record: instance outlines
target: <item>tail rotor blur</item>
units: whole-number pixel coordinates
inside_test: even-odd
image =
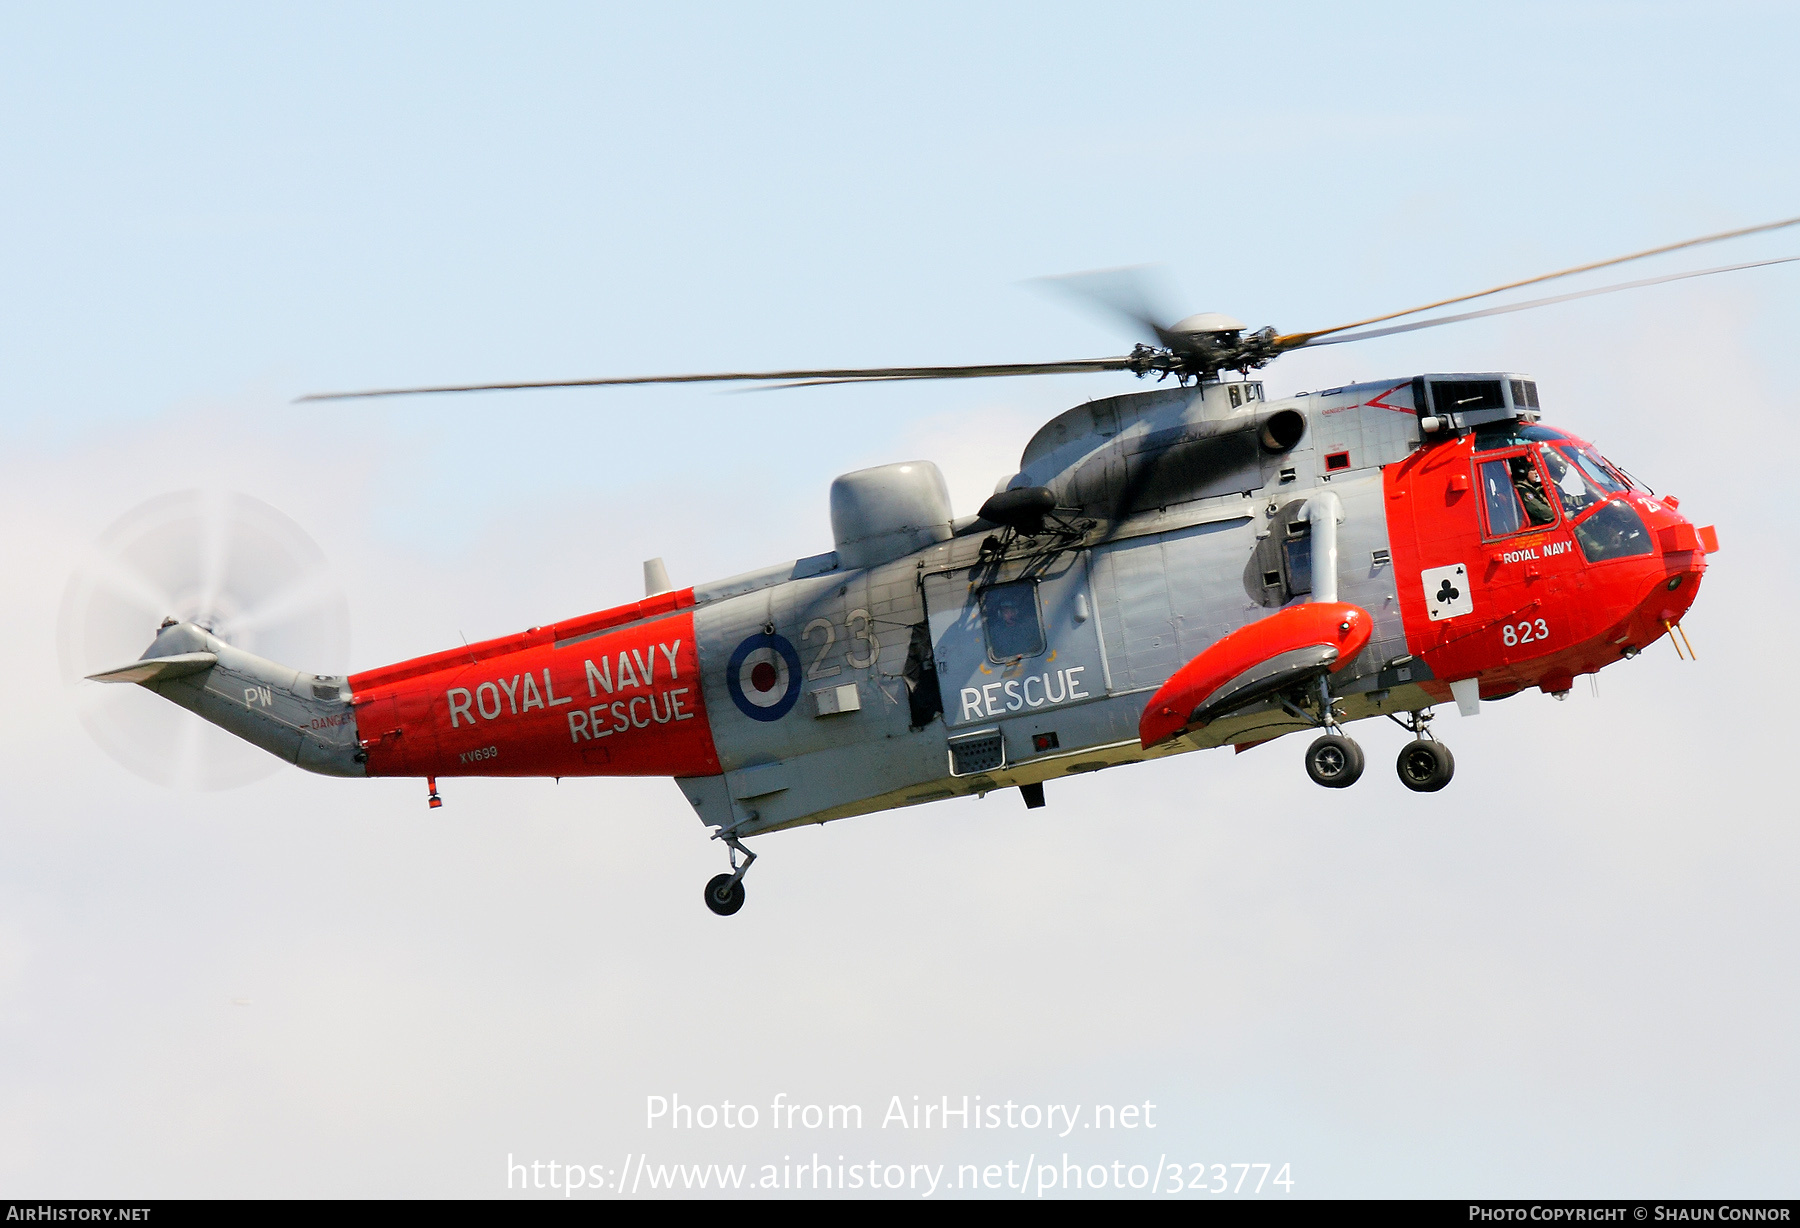
[[[103,533],[76,566],[65,590],[57,627],[60,673],[86,729],[115,760],[145,779],[177,788],[215,790],[236,787],[269,775],[281,765],[273,757],[139,687],[99,685],[85,680],[89,675],[129,663],[144,654],[165,618],[196,623],[237,648],[322,671],[342,672],[349,655],[349,607],[320,550],[301,527],[266,503],[239,493],[191,490],[156,497],[126,512]]]

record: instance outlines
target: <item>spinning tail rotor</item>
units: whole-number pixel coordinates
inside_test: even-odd
[[[83,680],[98,673],[113,673],[142,656],[166,620],[197,625],[238,649],[335,672],[348,662],[349,609],[317,546],[299,526],[267,504],[246,495],[192,490],[149,499],[115,521],[78,563],[63,596],[58,634],[61,674],[84,725],[106,751],[134,773],[161,784],[205,790],[232,788],[271,774],[280,762],[212,724],[196,721],[138,686],[97,686]]]

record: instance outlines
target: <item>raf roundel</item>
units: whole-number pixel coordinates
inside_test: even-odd
[[[748,637],[738,645],[727,666],[726,679],[729,692],[738,709],[752,719],[769,723],[778,720],[793,708],[799,696],[800,662],[796,650],[788,640],[780,635],[759,633]]]

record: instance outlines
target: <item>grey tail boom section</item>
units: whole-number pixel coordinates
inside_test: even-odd
[[[353,777],[366,776],[350,688],[344,676],[303,673],[230,646],[198,625],[174,621],[161,628],[153,644],[137,662],[89,676],[95,682],[138,684],[291,764],[322,775]]]

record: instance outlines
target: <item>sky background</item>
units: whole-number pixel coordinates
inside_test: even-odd
[[[150,496],[201,485],[250,493],[297,520],[330,558],[353,612],[350,659],[292,665],[361,669],[636,598],[651,555],[684,585],[831,548],[825,488],[841,471],[921,457],[944,467],[960,514],[973,511],[1043,420],[1131,380],[1085,377],[739,395],[673,387],[294,406],[298,393],[381,385],[791,366],[1046,360],[1123,352],[1133,339],[1024,283],[1041,275],[1148,262],[1167,265],[1176,314],[1209,310],[1309,330],[1625,251],[1800,213],[1798,17],[1790,6],[1554,3],[1468,9],[1437,5],[736,7],[692,5],[0,6],[0,576],[9,624],[0,661],[0,1193],[13,1197],[287,1195],[506,1196],[506,1157],[617,1168],[625,1156],[758,1165],[794,1154],[889,1162],[1290,1163],[1295,1195],[1568,1196],[1795,1195],[1800,1130],[1800,902],[1786,649],[1797,592],[1791,496],[1800,266],[1758,270],[1288,357],[1265,373],[1271,395],[1424,371],[1522,370],[1539,378],[1547,420],[1595,440],[1723,541],[1688,624],[1697,664],[1659,644],[1558,704],[1534,693],[1438,724],[1459,768],[1445,793],[1410,795],[1391,773],[1400,730],[1359,726],[1371,769],[1343,794],[1308,782],[1297,737],[1239,756],[1216,751],[1053,784],[1041,812],[1004,793],[763,838],[743,913],[721,921],[699,899],[725,858],[668,781],[449,781],[434,812],[419,781],[329,781],[289,769],[228,792],[172,792],[127,773],[88,738],[56,666],[57,612],[74,563],[111,521]],[[1156,1103],[1156,1130],[914,1134],[876,1125],[891,1096],[1047,1104]],[[646,1131],[645,1097],[768,1102],[861,1103],[861,1132]],[[1800,229],[1637,265],[1644,275],[1800,252]]]

